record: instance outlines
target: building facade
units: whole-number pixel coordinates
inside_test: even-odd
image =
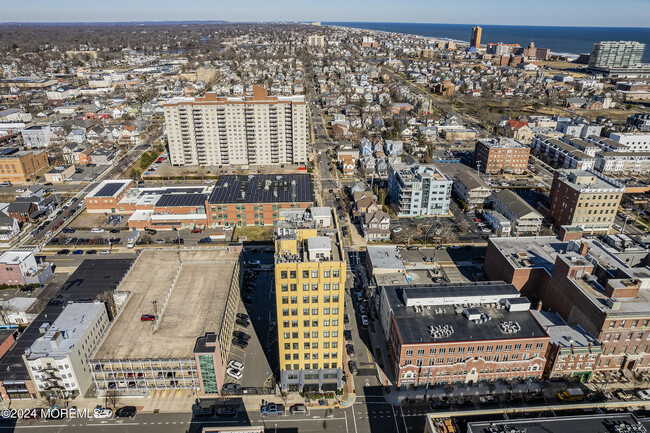
[[[261,165],[302,164],[307,161],[308,122],[306,104],[304,96],[270,97],[264,87],[254,86],[253,94],[242,97],[220,97],[210,92],[203,98],[175,98],[164,104],[164,108],[170,154],[170,163],[175,166],[192,165],[208,166],[217,165]]]
[[[557,170],[554,177],[550,197],[549,215],[557,229],[563,225],[572,225],[581,227],[584,232],[594,233],[599,232],[608,232],[613,224],[625,187],[624,185],[592,170]]]
[[[475,147],[474,158],[478,168],[483,172],[492,174],[499,173],[502,171],[520,174],[527,170],[528,163],[530,155],[530,148],[513,139],[501,138],[499,139],[479,139]]]
[[[549,337],[529,311],[530,304],[513,286],[500,282],[470,284],[453,284],[426,287],[386,286],[380,289],[380,319],[388,340],[389,361],[398,387],[405,388],[426,385],[438,386],[457,383],[473,384],[481,382],[488,383],[501,379],[505,380],[534,378],[538,379],[542,377]]]
[[[92,385],[92,378],[88,363],[91,354],[99,342],[109,325],[109,319],[104,302],[74,303],[67,306],[51,326],[43,325],[43,336],[36,340],[26,351],[23,357],[31,377],[38,391],[52,394],[60,398],[64,396],[74,397],[80,394],[84,395]]]
[[[280,214],[280,220],[276,229],[275,250],[275,286],[277,311],[279,359],[281,375],[281,386],[284,391],[301,391],[306,392],[335,391],[340,389],[344,365],[343,321],[346,273],[346,262],[342,254],[337,227],[320,228],[310,212],[287,211]]]
[[[392,200],[398,207],[398,216],[441,215],[449,213],[451,189],[454,182],[433,164],[421,165],[416,163],[408,164],[396,162],[389,164],[389,177],[388,181],[389,191]]]
[[[34,178],[34,176],[47,168],[49,164],[47,154],[44,150],[38,150],[34,151],[20,151],[0,156],[0,181],[21,182],[26,182]]]

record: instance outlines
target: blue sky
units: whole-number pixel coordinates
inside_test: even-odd
[[[538,0],[534,1],[516,0],[373,0],[238,0],[111,0],[107,1],[79,0],[3,0],[1,22],[74,22],[192,20],[260,21],[297,20],[384,22],[471,23],[514,25],[605,26],[616,27],[650,27],[650,0]]]

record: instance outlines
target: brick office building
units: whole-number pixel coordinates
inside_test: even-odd
[[[18,151],[12,148],[12,151],[4,152],[0,157],[0,181],[21,182],[26,182],[32,180],[34,176],[46,169],[49,165],[47,153],[43,150]]]
[[[310,174],[264,174],[262,175],[224,175],[219,178],[207,201],[208,219],[208,226],[273,226],[277,220],[280,209],[295,208],[307,208],[314,205],[314,193]]]
[[[592,170],[556,170],[550,196],[549,217],[557,228],[563,225],[573,225],[581,227],[584,232],[593,233],[597,232],[606,233],[610,230],[616,215],[625,187],[624,185]]]
[[[500,282],[484,282],[473,284],[450,284],[427,287],[387,286],[380,288],[380,320],[388,339],[389,360],[398,386],[405,387],[430,384],[492,382],[499,379],[509,379],[541,378],[544,368],[549,336],[531,314],[529,301],[521,296],[514,286]]]
[[[497,139],[479,139],[475,145],[474,159],[481,172],[494,174],[502,171],[515,173],[519,174],[526,171],[530,155],[530,148],[520,143],[516,140],[507,138],[501,138]]]
[[[489,278],[504,276],[530,298],[541,301],[545,309],[557,312],[569,325],[578,325],[585,331],[596,338],[601,346],[601,352],[594,367],[594,371],[627,369],[635,372],[650,370],[650,298],[650,272],[646,266],[648,262],[647,251],[630,245],[626,249],[618,250],[595,239],[584,239],[564,241],[549,237],[537,237],[525,239],[491,239],[486,254],[485,271]]]
[[[85,196],[85,202],[87,213],[122,213],[132,211],[131,209],[120,209],[119,202],[134,184],[133,180],[127,179],[118,179],[114,180],[106,180],[102,182]]]

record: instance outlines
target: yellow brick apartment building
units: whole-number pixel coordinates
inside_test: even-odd
[[[345,292],[346,268],[337,227],[333,227],[330,207],[329,208],[289,209],[281,211],[275,234],[275,280],[278,335],[282,390],[307,392],[334,391],[341,388],[343,365],[344,296]]]

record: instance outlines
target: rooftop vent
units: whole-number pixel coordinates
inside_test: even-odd
[[[427,326],[427,329],[431,336],[431,337],[435,339],[440,338],[444,338],[449,337],[453,335],[454,331],[453,327],[449,325],[437,325],[435,326]]]
[[[502,322],[499,322],[499,326],[502,332],[510,334],[519,332],[521,329],[521,327],[518,322],[512,321],[506,321]]]

